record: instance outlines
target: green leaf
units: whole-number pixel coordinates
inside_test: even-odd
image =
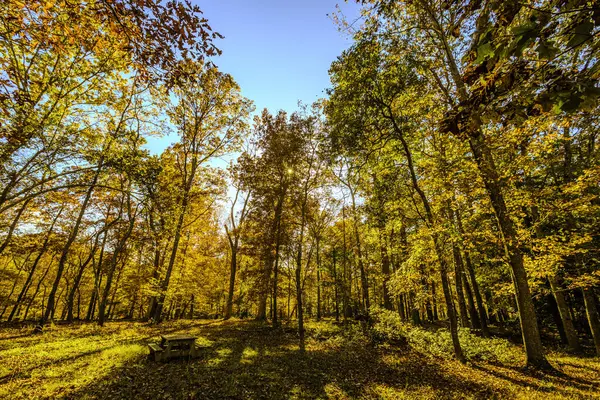
[[[593,86],[587,86],[584,91],[581,99],[581,103],[578,108],[582,110],[590,111],[596,107],[598,102],[598,98],[600,97],[600,88]]]
[[[538,54],[540,59],[551,59],[556,55],[558,51],[556,48],[546,41],[541,41],[537,47],[536,50]]]
[[[515,51],[514,50],[515,55],[520,56],[525,48],[529,46],[533,41],[533,38],[528,36],[529,35],[522,35],[516,44]]]
[[[479,64],[483,62],[485,60],[493,56],[494,54],[494,50],[491,44],[489,42],[482,45],[477,48],[477,58],[474,62],[475,64]]]
[[[578,95],[574,95],[569,98],[563,103],[562,103],[560,107],[562,111],[569,112],[567,113],[572,112],[578,109],[582,99]]]
[[[567,46],[571,48],[579,46],[590,38],[594,25],[592,22],[586,21],[575,28],[573,37],[568,41]]]
[[[525,48],[530,45],[539,34],[539,30],[537,25],[533,22],[528,22],[528,23],[518,26],[512,29],[512,33],[516,36],[511,44],[511,48],[515,50],[511,53],[520,57]]]
[[[536,24],[532,22],[528,22],[528,23],[512,28],[512,31],[515,36],[519,36],[528,35],[534,32],[536,28]]]

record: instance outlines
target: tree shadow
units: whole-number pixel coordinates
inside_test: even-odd
[[[500,380],[514,384],[523,388],[528,388],[534,386],[537,391],[555,394],[562,394],[570,398],[574,394],[568,389],[576,389],[589,394],[594,387],[600,387],[598,382],[588,381],[565,373],[559,370],[549,373],[523,368],[507,366],[497,363],[486,365],[472,365],[472,368],[476,369],[486,374],[491,375]],[[538,384],[542,382],[545,386]]]
[[[2,384],[15,379],[21,379],[25,378],[32,372],[36,370],[51,366],[53,366],[67,362],[72,362],[79,359],[89,356],[101,353],[107,350],[117,347],[119,345],[112,345],[76,354],[76,355],[50,360],[46,362],[37,364],[17,371],[0,376],[0,384]]]
[[[562,361],[562,360],[558,362],[559,366],[567,366],[571,368],[579,369],[595,373],[600,377],[600,365],[595,368],[594,368],[588,365],[580,365],[572,362]]]
[[[29,333],[24,333],[26,334],[22,334],[10,336],[0,337],[0,341],[12,340],[24,338],[33,336]]]

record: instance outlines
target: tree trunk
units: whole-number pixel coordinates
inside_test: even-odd
[[[95,312],[97,303],[99,296],[102,278],[102,266],[104,258],[105,249],[107,237],[107,232],[105,232],[103,239],[98,261],[97,267],[94,271],[94,288],[90,298],[88,309],[86,316],[86,320],[89,321],[93,319]]]
[[[11,290],[4,302],[5,303],[3,307],[2,311],[0,314],[0,320],[1,320],[9,305],[11,296],[13,294],[18,282],[20,275],[20,270],[17,278],[13,283]]]
[[[426,300],[425,308],[427,316],[427,318],[431,323],[434,320],[432,307],[430,298]]]
[[[81,293],[80,288],[78,288],[77,293],[77,319],[80,320],[81,297]]]
[[[421,320],[419,312],[417,307],[415,306],[414,301],[414,294],[415,293],[411,292],[409,298],[407,299],[408,305],[407,309],[411,309],[411,313],[412,323],[417,326],[421,325]]]
[[[333,266],[334,284],[335,307],[335,318],[336,322],[339,322],[339,306],[338,287],[339,285],[337,273],[336,258],[336,250],[335,247],[332,251],[332,262]]]
[[[259,298],[256,319],[258,321],[267,321],[267,308],[268,292],[268,288],[270,285],[270,281],[271,269],[272,263],[269,256],[265,255],[266,258],[264,263],[265,263],[263,274],[264,286],[266,285],[266,288],[263,288],[259,294]]]
[[[390,294],[389,293],[388,282],[390,278],[390,260],[387,246],[385,242],[385,235],[381,232],[382,228],[380,226],[380,248],[382,263],[383,285],[382,289],[383,291],[384,308],[388,310],[393,310],[393,306]]]
[[[550,287],[552,291],[558,310],[560,316],[563,329],[566,337],[569,350],[576,353],[581,351],[579,340],[577,334],[563,293],[560,289],[558,280],[559,279],[555,276],[549,278]]]
[[[94,317],[97,299],[97,295],[99,290],[99,283],[98,279],[100,274],[99,275],[99,270],[98,272],[95,276],[94,284],[94,288],[91,294],[90,298],[90,302],[89,302],[85,320],[87,321],[91,321]]]
[[[471,118],[470,124],[464,124],[469,128],[464,134],[468,135],[468,140],[491,203],[501,231],[504,251],[512,271],[512,276],[518,308],[523,341],[527,356],[527,365],[541,369],[553,369],[546,359],[539,332],[537,319],[523,262],[523,255],[519,246],[517,232],[507,210],[502,184],[490,149],[486,143],[481,129],[482,123],[478,115],[474,114]],[[469,102],[469,97],[462,76],[456,63],[455,56],[448,43],[445,31],[436,32],[442,42],[448,63],[450,75],[457,88],[459,102]],[[435,21],[435,17],[430,14],[429,18]]]
[[[58,308],[59,301],[65,291],[65,289],[68,290],[68,280],[67,283],[65,287],[63,287],[56,298],[56,301],[54,309],[53,308],[50,314],[50,319],[54,320],[54,315]],[[61,319],[64,319],[64,316],[61,316]],[[64,305],[63,307],[63,312],[64,310]]]
[[[91,183],[86,193],[77,218],[72,230],[63,249],[60,257],[54,282],[47,301],[46,309],[41,321],[41,326],[50,318],[54,311],[56,293],[62,277],[70,249],[78,234],[80,226],[95,187],[99,178],[103,165],[104,158],[101,157],[97,168]]]
[[[497,170],[489,148],[485,142],[483,135],[480,131],[472,132],[469,142],[489,196],[503,236],[504,251],[508,259],[511,268],[523,340],[527,356],[527,365],[541,369],[553,369],[546,359],[539,332],[538,324],[526,273],[523,262],[523,255],[518,243],[518,236],[512,220],[508,213]]]
[[[484,306],[483,301],[480,290],[470,256],[470,254],[465,250],[465,265],[470,278],[476,302],[483,336],[488,338],[490,335],[488,327],[487,320],[486,310]],[[459,220],[460,222],[460,215]]]
[[[461,258],[460,253],[457,246],[453,243],[452,248],[455,266],[455,284],[461,322],[462,327],[465,328],[469,326],[469,320],[467,314],[467,310],[464,296],[462,280],[462,262]]]
[[[302,270],[302,264],[304,233],[306,222],[307,206],[309,190],[309,178],[307,178],[304,186],[304,190],[301,208],[301,216],[297,255],[296,256],[296,268],[295,272],[296,282],[296,290],[298,329],[300,344],[299,348],[301,352],[305,352],[305,334],[303,317]],[[310,259],[310,252],[309,254],[309,261]]]
[[[478,329],[481,327],[472,296],[471,289],[464,270],[464,262],[459,247],[457,243],[453,243],[452,246],[453,255],[455,263],[455,275],[456,287],[460,311],[464,316],[461,315],[461,319],[463,327],[466,327],[470,318],[470,328]],[[456,227],[460,237],[462,236],[460,228],[459,229],[456,214],[452,208],[450,199],[447,206],[449,218]],[[465,304],[464,295],[467,297],[469,318],[467,318],[467,305]]]
[[[433,317],[434,321],[437,321],[439,319],[438,314],[437,298],[436,293],[436,286],[434,280],[432,283],[432,289],[433,309]]]
[[[194,294],[191,295],[190,304],[190,309],[188,317],[189,319],[193,319],[194,313],[194,309],[195,299]]]
[[[131,209],[131,200],[128,195],[127,203],[129,220],[127,229],[119,240],[113,252],[107,273],[105,286],[99,307],[98,324],[102,327],[107,316],[106,313],[107,302],[109,297],[114,273],[117,266],[119,256],[125,248],[127,241],[132,233],[135,222],[135,215]]]
[[[11,322],[14,317],[16,312],[30,287],[33,277],[38,265],[41,258],[47,250],[50,237],[52,233],[56,222],[62,212],[63,208],[62,206],[54,219],[45,238],[41,248],[32,265],[25,283],[17,299],[14,307],[9,316],[7,321]]]
[[[552,294],[547,296],[547,301],[549,305],[550,311],[557,327],[558,332],[560,337],[561,343],[567,345],[568,341],[563,325],[555,298]]]
[[[283,204],[285,197],[286,188],[282,186],[282,191],[278,199],[275,209],[274,219],[271,227],[269,241],[266,245],[267,248],[264,256],[265,265],[262,279],[264,280],[263,284],[263,288],[259,294],[259,302],[256,320],[263,321],[267,319],[266,310],[267,312],[267,303],[269,292],[271,274],[274,262],[273,249],[276,245],[281,217],[283,209]]]
[[[592,288],[584,288],[582,289],[586,311],[586,314],[592,335],[596,351],[596,354],[600,356],[600,315],[597,308],[595,296]]]
[[[134,319],[134,314],[136,305],[138,298],[138,292],[136,291],[131,301],[131,303],[126,318],[132,320]]]
[[[303,304],[302,293],[301,280],[302,258],[302,254],[304,227],[304,222],[302,222],[299,242],[296,261],[296,269],[295,273],[296,281],[296,292],[297,308],[298,330],[300,342],[300,351],[304,352],[305,348],[304,328],[303,317]]]
[[[348,291],[348,279],[347,256],[346,229],[345,224],[345,205],[342,208],[342,228],[343,248],[342,269],[343,280],[342,285],[343,301],[343,319],[345,323],[348,316],[348,306],[349,308],[348,300],[349,296]]]
[[[237,268],[237,249],[235,243],[230,239],[231,254],[230,267],[230,276],[229,283],[228,294],[224,319],[228,319],[232,316],[233,298],[235,287],[235,279]]]
[[[405,309],[404,294],[400,294],[398,297],[398,312],[402,321],[407,321]]]
[[[359,269],[360,273],[360,278],[363,302],[364,302],[364,314],[368,319],[369,315],[370,304],[368,283],[363,259],[362,248],[359,232],[358,223],[358,218],[354,190],[350,189],[351,198],[352,202],[353,214],[353,225],[356,244],[356,251],[358,262]]]
[[[275,255],[274,269],[273,280],[273,296],[272,317],[272,321],[273,327],[277,327],[278,325],[277,307],[278,287],[279,258],[280,246],[280,239],[281,231],[280,233],[281,225],[281,217],[278,222],[276,234]]]
[[[112,291],[112,295],[109,303],[110,305],[107,315],[109,320],[114,318],[113,317],[115,306],[115,299],[118,289],[118,287],[122,273],[125,268],[126,260],[124,260],[122,265],[117,275],[115,282],[114,288]]]
[[[320,257],[320,241],[318,237],[316,239],[316,251],[317,273],[317,321],[321,321],[321,281],[320,270],[321,266]]]
[[[462,352],[458,336],[457,320],[447,275],[447,266],[439,236],[434,230],[431,235],[434,243],[434,248],[439,262],[442,287],[446,304],[447,314],[450,321],[450,330],[456,358],[461,362],[465,362],[465,358]],[[411,152],[402,130],[397,124],[395,118],[391,115],[391,121],[394,127],[395,132],[402,145],[406,157],[412,185],[419,196],[425,210],[426,221],[431,227],[435,227],[435,219],[428,200],[424,192],[420,187],[414,165]]]
[[[153,273],[152,277],[157,282],[160,277],[161,257],[160,243],[157,237],[154,241],[154,252]],[[156,295],[150,297],[148,311],[145,319],[148,321],[154,318],[158,300]]]
[[[473,297],[472,291],[469,282],[463,268],[461,274],[463,281],[463,285],[465,290],[468,306],[469,315],[471,323],[471,329],[481,329],[481,325]],[[462,266],[464,267],[464,263]]]
[[[188,203],[188,199],[189,193],[186,192],[182,201],[182,205],[175,230],[174,240],[165,277],[161,283],[160,292],[158,297],[154,314],[154,321],[158,323],[162,320],[163,305],[165,300],[171,276],[174,266],[179,244],[181,237],[181,232],[183,225]]]
[[[287,317],[288,321],[290,320],[292,316],[292,312],[290,307],[291,303],[291,295],[292,291],[291,289],[292,273],[288,274],[288,279],[287,294],[288,292],[287,301]]]
[[[52,258],[47,267],[44,273],[38,282],[36,286],[36,289],[29,302],[25,311],[23,318],[23,320],[26,320],[27,316],[28,316],[29,310],[39,292],[40,288],[48,273],[53,262],[54,258]]]
[[[3,241],[0,245],[0,254],[2,254],[5,249],[9,244],[15,229],[24,211],[27,207],[27,206],[32,199],[33,198],[29,198],[23,203],[21,207],[18,211],[9,228],[6,236]]]
[[[79,286],[84,273],[85,269],[90,262],[93,258],[95,254],[97,247],[99,236],[98,234],[86,260],[82,263],[81,263],[78,271],[74,279],[73,284],[68,296],[67,303],[67,321],[72,323],[73,319],[73,313],[74,301],[75,295],[79,289]]]
[[[443,292],[446,303],[447,314],[450,322],[450,329],[455,355],[458,360],[463,363],[466,361],[461,348],[458,336],[457,318],[456,317],[449,284],[447,276],[447,267],[438,241],[439,239],[434,234],[434,243],[440,264],[440,272]]]

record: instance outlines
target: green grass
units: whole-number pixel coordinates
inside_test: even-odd
[[[596,358],[579,358],[557,353],[550,354],[550,360],[561,373],[557,375],[530,375],[519,367],[524,358],[506,364],[477,361],[464,366],[455,361],[388,344],[373,345],[363,336],[359,325],[347,330],[330,322],[308,323],[306,354],[299,354],[297,336],[291,327],[277,330],[252,322],[203,320],[169,322],[156,326],[127,322],[113,322],[102,328],[89,324],[53,327],[40,335],[29,335],[31,329],[0,329],[0,398],[13,399],[56,398],[89,399],[111,399],[270,398],[274,399],[307,398],[436,399],[440,398],[475,399],[502,398],[533,399],[574,398],[600,398],[600,360]],[[155,363],[147,360],[147,343],[157,340],[162,333],[189,333],[199,337],[199,343],[207,345],[202,357],[193,361],[177,360],[166,363]]]

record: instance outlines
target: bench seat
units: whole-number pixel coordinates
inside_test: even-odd
[[[164,349],[159,346],[159,345],[155,343],[152,343],[148,345],[150,352],[149,357],[155,361],[159,361],[162,359],[162,355],[164,351]]]

